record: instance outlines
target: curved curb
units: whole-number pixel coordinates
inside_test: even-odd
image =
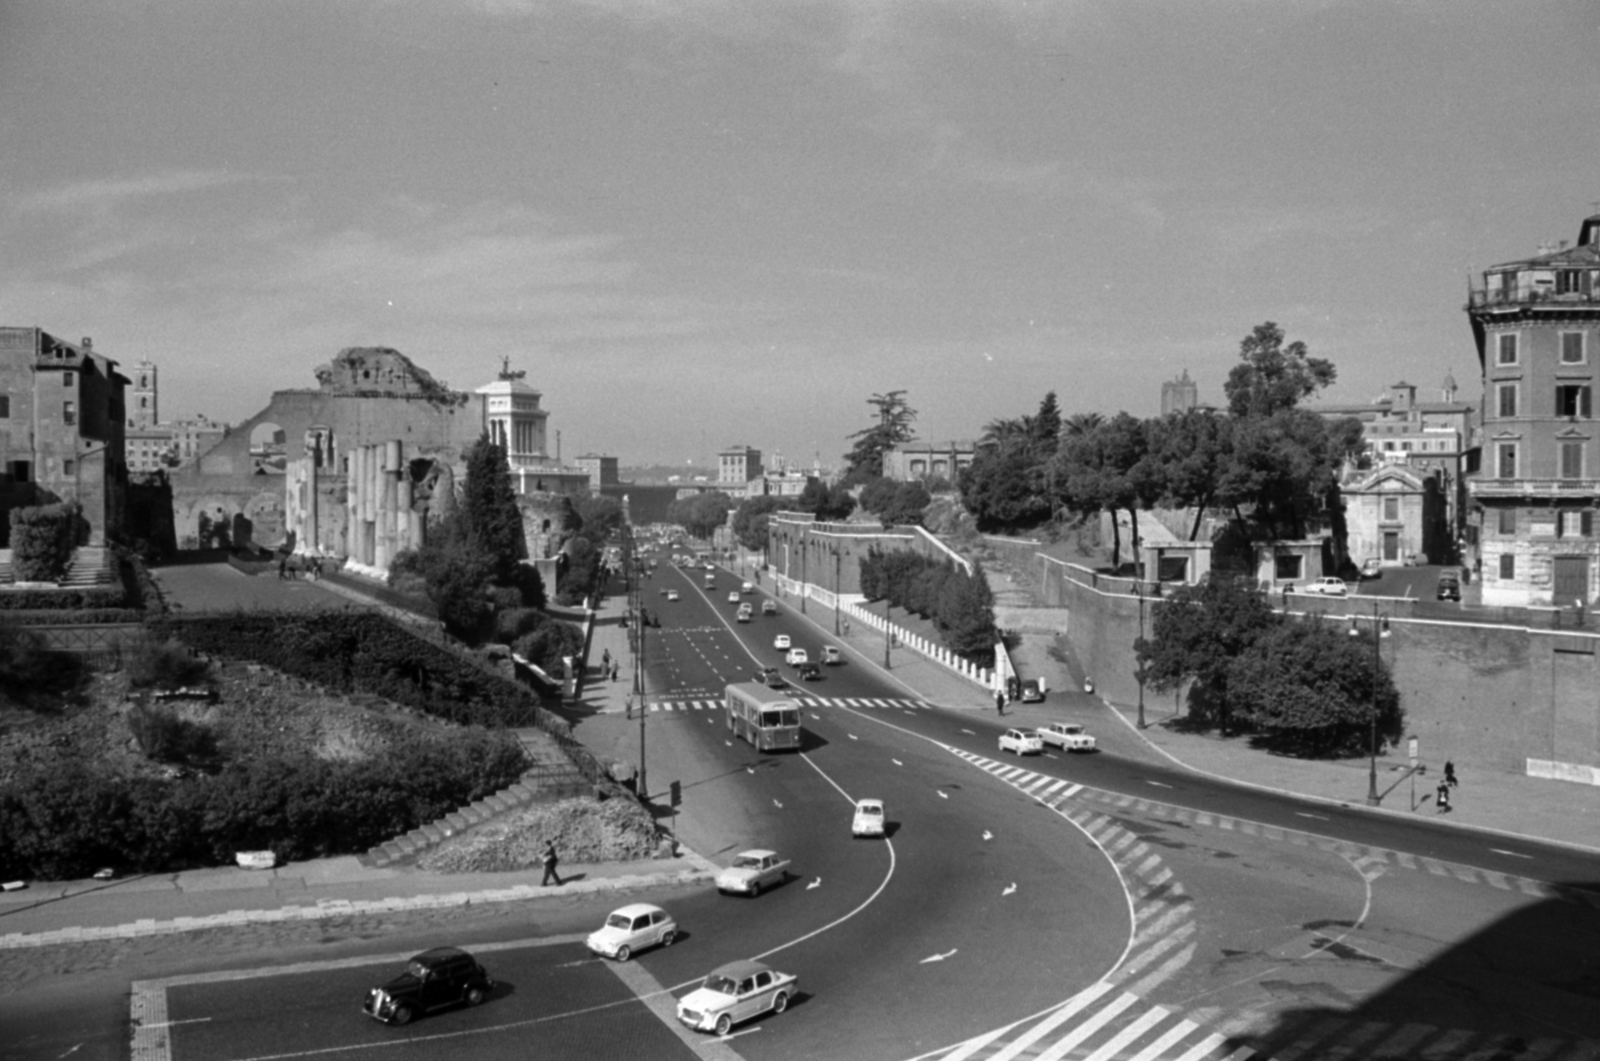
[[[1341,799],[1291,790],[1219,774],[1190,765],[1148,738],[1145,734],[1105,697],[1096,697],[1138,740],[1182,770],[1235,786],[1318,804],[1343,808],[1377,816],[1391,817],[1417,824],[1442,826],[1461,832],[1474,832],[1514,840],[1535,840],[1542,843],[1589,855],[1600,854],[1600,848],[1563,840],[1440,818],[1420,821],[1411,814],[1383,807],[1374,807]]]

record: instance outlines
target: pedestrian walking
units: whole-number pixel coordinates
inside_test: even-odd
[[[1453,762],[1447,760],[1444,769],[1444,782],[1451,787],[1458,785],[1458,781]]]
[[[619,664],[614,660],[611,665],[611,681],[617,681],[619,673]]]
[[[609,671],[611,663],[611,657],[608,648],[603,651],[602,660],[602,667],[604,671]]]
[[[279,580],[287,580],[287,568],[288,560],[287,555],[280,556],[278,567],[278,576]]]
[[[1003,716],[1003,714],[1006,698],[1004,690],[997,687],[994,692],[994,696],[997,714]]]
[[[558,857],[552,841],[547,840],[541,860],[544,872],[541,886],[549,886],[552,882],[559,887],[562,883],[557,873]]]
[[[1448,780],[1441,779],[1436,791],[1436,803],[1439,812],[1448,812],[1451,810],[1450,801],[1450,789]]]

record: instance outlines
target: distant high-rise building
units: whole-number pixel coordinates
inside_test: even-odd
[[[1186,368],[1180,378],[1162,383],[1161,404],[1161,415],[1165,416],[1178,412],[1185,412],[1195,409],[1198,405],[1198,388],[1196,383],[1189,378]]]

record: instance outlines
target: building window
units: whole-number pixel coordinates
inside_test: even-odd
[[[1518,336],[1514,333],[1508,333],[1497,336],[1497,365],[1514,365],[1518,363]]]
[[[63,461],[63,474],[66,476],[73,476],[75,473],[75,460],[68,459]]]
[[[71,426],[76,424],[77,420],[77,414],[75,402],[71,401],[67,401],[63,403],[63,418],[64,424]]]
[[[1513,443],[1502,443],[1497,446],[1497,458],[1496,477],[1502,479],[1515,479],[1517,475],[1517,446]]]
[[[1560,478],[1565,479],[1583,479],[1583,460],[1584,442],[1561,442],[1560,447]]]
[[[1516,383],[1503,383],[1496,386],[1496,402],[1497,416],[1502,419],[1515,418],[1517,414],[1517,398],[1518,388]]]
[[[1515,580],[1515,554],[1503,553],[1499,558],[1499,577],[1503,580]]]
[[[10,419],[10,397],[7,393],[6,395],[0,395],[0,419]]]
[[[71,371],[66,371],[63,375],[63,385],[66,387],[72,387],[75,383],[75,373]]]
[[[1396,521],[1400,519],[1399,504],[1399,498],[1395,497],[1387,497],[1383,499],[1383,519],[1386,521]]]
[[[1278,581],[1296,580],[1302,577],[1303,563],[1303,557],[1299,555],[1277,555],[1275,559],[1275,576]]]
[[[1498,533],[1503,536],[1515,537],[1517,529],[1517,517],[1516,508],[1508,508],[1498,509]]]
[[[1588,537],[1591,532],[1591,511],[1568,510],[1559,513],[1558,537]]]
[[[1588,274],[1582,270],[1558,270],[1556,276],[1556,294],[1588,294],[1590,287]]]
[[[1561,346],[1560,359],[1562,364],[1583,364],[1585,357],[1584,332],[1563,332],[1560,337]]]
[[[1556,415],[1567,417],[1580,417],[1587,418],[1591,416],[1590,386],[1585,385],[1561,385],[1556,387]]]

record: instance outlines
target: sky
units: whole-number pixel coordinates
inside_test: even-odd
[[[1600,4],[1576,2],[1019,1],[727,0],[0,0],[0,324],[41,327],[130,365],[158,364],[161,414],[241,421],[266,407],[274,390],[316,387],[314,369],[346,346],[392,346],[459,390],[492,381],[506,357],[542,394],[565,459],[593,451],[640,463],[715,465],[717,450],[746,444],[804,465],[835,463],[875,414],[871,396],[904,389],[922,440],[975,439],[992,419],[1032,414],[1051,390],[1065,412],[1156,414],[1163,382],[1186,370],[1214,404],[1243,337],[1269,319],[1339,369],[1327,402],[1365,402],[1401,378],[1435,399],[1448,373],[1478,402],[1481,378],[1463,305],[1471,272],[1568,239],[1600,204]]]

